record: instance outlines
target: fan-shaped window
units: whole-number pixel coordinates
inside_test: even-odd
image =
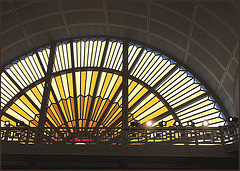
[[[25,125],[33,127],[39,126],[39,118],[44,115],[44,127],[122,127],[123,99],[123,87],[128,86],[128,111],[127,115],[128,127],[133,120],[139,121],[140,126],[144,126],[148,121],[152,121],[152,127],[157,127],[159,122],[166,121],[167,123],[166,127],[172,126],[177,119],[182,126],[186,126],[188,121],[193,121],[197,127],[202,126],[203,120],[208,120],[209,126],[214,127],[221,126],[226,124],[225,113],[221,109],[213,97],[201,82],[189,71],[174,60],[158,51],[137,43],[125,40],[98,38],[83,38],[60,42],[39,49],[15,60],[2,69],[1,78],[1,108],[2,112],[1,125],[3,127],[5,121],[10,121],[10,125],[14,127],[18,121],[23,121]],[[46,111],[41,114],[43,100],[47,100]],[[44,97],[45,88],[49,87],[49,93]],[[46,81],[49,81],[49,86],[44,86]],[[128,80],[124,86],[123,79]],[[127,65],[124,71],[124,60]],[[49,61],[53,60],[51,68]],[[124,48],[127,48],[125,55]]]

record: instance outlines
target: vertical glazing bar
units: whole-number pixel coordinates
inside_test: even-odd
[[[123,87],[122,94],[122,128],[123,126],[122,135],[122,144],[124,144],[128,141],[124,139],[128,136],[125,136],[125,130],[127,130],[128,126],[128,77],[129,73],[128,68],[128,42],[125,40],[124,39],[123,46],[123,79],[122,83]]]
[[[74,109],[76,126],[77,130],[76,129],[73,131],[78,131],[74,133],[77,133],[79,130],[78,114],[77,105],[77,97],[76,90],[76,86],[75,82],[76,83],[75,68],[74,60],[73,45],[73,40],[71,40],[70,43],[71,50],[71,54],[72,60],[71,58],[72,66],[72,71],[73,87],[74,103]]]
[[[48,100],[49,95],[50,91],[52,73],[53,69],[53,65],[55,56],[55,47],[56,49],[54,42],[51,46],[50,54],[49,59],[48,68],[47,66],[47,71],[45,79],[45,85],[43,94],[42,105],[41,105],[39,121],[38,128],[40,128],[37,134],[36,139],[36,143],[41,143],[43,139],[43,128],[45,123],[46,115]]]

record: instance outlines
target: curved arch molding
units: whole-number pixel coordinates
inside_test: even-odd
[[[4,126],[4,121],[10,120],[11,126],[16,126],[17,121],[22,121],[27,125],[34,127],[38,126],[40,111],[42,103],[45,86],[45,80],[47,72],[51,74],[50,87],[50,92],[47,98],[47,105],[45,121],[45,126],[54,127],[62,126],[71,127],[77,126],[82,127],[88,126],[93,127],[101,127],[122,126],[122,89],[123,78],[128,79],[128,126],[133,119],[138,120],[142,126],[149,120],[154,124],[151,126],[157,126],[160,121],[166,121],[168,126],[172,126],[176,120],[180,121],[182,126],[186,126],[188,121],[193,121],[196,126],[201,126],[204,120],[208,120],[209,126],[213,127],[222,126],[228,123],[226,121],[227,114],[220,103],[206,86],[200,79],[182,64],[153,48],[149,48],[145,45],[124,39],[116,38],[81,38],[53,43],[55,51],[50,57],[51,46],[45,46],[14,60],[2,69],[1,78],[1,108],[2,112],[1,121],[1,126]],[[124,57],[123,46],[127,46],[127,73],[124,73],[123,68]],[[52,71],[48,71],[50,58],[53,58],[53,67]]]

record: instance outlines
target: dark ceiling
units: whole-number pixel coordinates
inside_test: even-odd
[[[72,37],[95,35],[112,36],[122,37],[142,42],[155,47],[169,54],[183,63],[187,65],[199,75],[211,88],[221,100],[230,115],[238,115],[238,87],[236,88],[237,83],[239,60],[239,43],[238,16],[239,8],[238,1],[212,2],[170,2],[148,1],[125,2],[109,1],[100,1],[48,2],[31,1],[27,2],[10,2],[6,1],[2,3],[2,40],[1,55],[2,65],[6,64],[12,59],[53,41],[60,40]]]

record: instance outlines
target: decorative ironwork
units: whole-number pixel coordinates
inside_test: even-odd
[[[60,128],[65,128],[66,134],[81,133],[84,129],[84,133],[95,132],[101,130],[105,127],[116,127],[116,130],[124,129],[126,133],[131,123],[135,118],[139,122],[139,134],[148,135],[140,130],[144,128],[147,122],[151,120],[153,130],[157,129],[158,123],[163,121],[167,122],[165,130],[176,129],[171,127],[175,121],[179,121],[181,126],[187,126],[187,121],[193,121],[196,127],[201,126],[203,120],[208,120],[210,128],[229,124],[226,119],[228,115],[220,103],[209,88],[201,80],[201,79],[179,61],[171,59],[168,56],[152,47],[129,40],[118,38],[105,38],[97,37],[95,38],[86,38],[72,39],[54,43],[49,46],[41,48],[15,60],[2,68],[1,79],[1,108],[2,112],[1,121],[1,127],[4,127],[4,121],[10,121],[10,128],[5,128],[9,130],[15,129],[17,121],[22,121],[27,125],[34,128],[27,128],[28,132],[23,132],[23,135],[28,135],[33,138],[38,135],[33,131],[45,127],[55,131],[59,134]],[[122,137],[117,139],[124,138],[125,132],[121,131]],[[48,135],[43,129],[44,133],[39,133],[43,136]],[[132,140],[130,136],[127,136],[128,140]],[[194,134],[195,138],[200,136]],[[62,135],[57,138],[64,138]],[[31,138],[27,140],[31,143]],[[73,137],[71,141],[76,141]],[[4,135],[8,135],[5,131]]]

